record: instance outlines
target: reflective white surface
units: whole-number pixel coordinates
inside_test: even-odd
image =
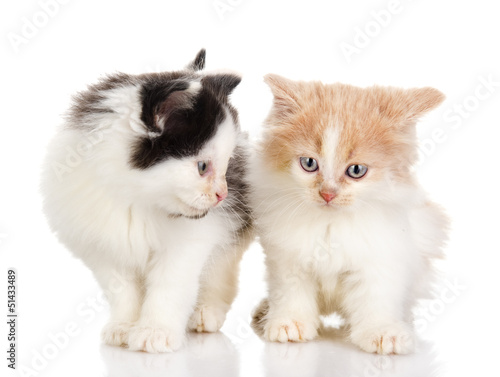
[[[263,270],[261,249],[255,244],[243,259],[240,293],[221,332],[210,334],[189,333],[184,347],[177,352],[166,354],[148,354],[100,344],[99,332],[107,317],[107,306],[99,303],[99,290],[79,263],[67,257],[66,263],[75,265],[75,274],[80,273],[78,284],[68,277],[67,284],[59,284],[52,297],[47,294],[57,277],[51,269],[39,270],[31,278],[25,274],[30,269],[27,265],[19,267],[20,307],[19,327],[20,341],[18,350],[23,372],[18,375],[63,376],[106,376],[111,377],[160,376],[344,376],[350,377],[359,376],[431,376],[494,375],[499,371],[497,357],[500,350],[496,339],[500,334],[497,318],[500,314],[498,304],[491,301],[491,287],[499,287],[499,275],[483,277],[487,284],[477,275],[469,275],[474,281],[459,276],[452,278],[445,276],[438,295],[444,297],[426,303],[417,318],[418,341],[416,353],[404,356],[381,356],[362,352],[345,340],[341,330],[327,326],[317,340],[307,343],[267,343],[258,338],[249,327],[249,313],[265,290],[261,281]],[[83,282],[90,284],[88,293],[76,299],[75,292],[80,290]],[[327,325],[338,324],[338,318],[326,318]],[[59,250],[63,259],[65,250]],[[79,288],[72,288],[70,282]]]
[[[253,365],[247,365],[245,371],[241,361],[241,348],[237,347],[222,333],[214,334],[191,334],[188,339],[187,347],[175,354],[157,355],[129,352],[125,350],[104,346],[100,350],[109,377],[144,375],[153,376],[171,375],[176,376],[253,376],[257,375],[274,376],[304,377],[321,375],[344,376],[386,375],[391,376],[435,376],[440,366],[430,343],[421,344],[418,354],[411,357],[401,357],[368,355],[358,351],[351,346],[332,338],[332,333],[319,340],[309,343],[291,343],[283,344],[271,343],[263,345],[256,339],[249,340],[245,350],[253,355]]]

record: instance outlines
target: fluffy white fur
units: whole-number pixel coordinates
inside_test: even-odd
[[[229,160],[237,144],[245,143],[234,125],[231,116],[227,116],[217,133],[196,156],[178,159],[169,159],[144,170],[130,168],[129,163],[131,142],[146,129],[141,123],[138,99],[138,87],[132,85],[113,90],[105,101],[116,113],[97,113],[91,122],[102,126],[91,131],[69,127],[61,129],[49,146],[42,182],[42,190],[45,197],[45,211],[51,226],[65,245],[91,269],[101,286],[109,295],[111,318],[101,334],[105,343],[113,345],[128,345],[129,349],[153,352],[165,352],[178,349],[183,343],[188,319],[192,316],[190,327],[202,331],[216,331],[221,327],[235,293],[235,266],[251,238],[238,238],[235,231],[239,223],[238,215],[220,210],[214,193],[227,190],[225,176]],[[198,172],[196,163],[201,160],[211,160],[214,170],[213,177],[205,180]],[[208,211],[207,215],[200,219],[171,216],[178,213],[187,216],[201,215]],[[198,299],[198,309],[194,312],[201,276],[203,288]],[[218,263],[222,259],[233,263]]]
[[[320,316],[338,312],[345,318],[352,342],[369,352],[405,354],[413,349],[412,309],[417,298],[427,296],[432,275],[432,259],[442,257],[441,247],[446,238],[447,220],[439,208],[429,201],[422,189],[410,179],[398,179],[393,170],[384,166],[389,158],[381,153],[378,161],[357,161],[372,163],[365,178],[351,181],[343,175],[348,165],[343,156],[351,156],[338,148],[342,142],[339,129],[352,118],[336,118],[329,110],[329,97],[321,92],[331,88],[315,83],[310,93],[308,84],[292,82],[270,74],[266,79],[275,95],[275,104],[266,125],[266,133],[252,160],[250,177],[253,184],[252,204],[259,236],[266,256],[269,295],[254,313],[254,325],[262,331],[265,339],[279,342],[311,340],[316,337],[320,323]],[[316,172],[307,172],[299,165],[300,156],[315,158],[321,168]],[[336,199],[328,203],[319,195],[323,191],[337,193]],[[371,152],[371,148],[358,143],[358,149]],[[372,121],[361,114],[357,115],[362,123]],[[316,140],[317,129],[321,126],[324,130]],[[334,86],[330,92],[337,93],[342,90]],[[352,106],[359,111],[365,111],[363,106]],[[272,143],[279,138],[290,141]],[[381,116],[376,108],[374,119]],[[304,127],[310,127],[310,132],[303,132]],[[357,132],[353,137],[362,138]],[[314,149],[321,144],[322,150]],[[369,102],[366,111],[371,111]],[[283,152],[287,147],[291,152]]]
[[[351,330],[351,340],[365,351],[384,353],[408,353],[413,349],[414,341],[411,311],[417,297],[425,297],[430,277],[430,258],[441,256],[440,246],[446,237],[442,226],[447,222],[440,211],[428,202],[424,194],[416,187],[399,187],[386,183],[365,192],[366,197],[358,199],[361,207],[330,212],[310,202],[295,180],[308,179],[298,170],[293,175],[278,175],[263,168],[261,159],[257,159],[252,170],[252,180],[255,186],[254,200],[260,238],[266,254],[269,295],[267,300],[259,310],[266,312],[263,322],[264,337],[271,341],[303,341],[315,339],[320,323],[320,316],[338,312],[344,315]],[[391,196],[390,202],[383,202],[389,192]]]

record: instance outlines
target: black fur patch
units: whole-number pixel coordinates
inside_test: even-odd
[[[143,169],[147,168],[170,157],[178,158],[196,155],[206,143],[215,135],[218,125],[225,120],[225,113],[222,105],[212,93],[203,87],[192,101],[192,108],[182,108],[171,111],[166,120],[161,135],[154,137],[141,137],[133,147],[131,158],[131,165],[136,168]],[[169,97],[164,95],[169,92],[164,83],[149,85],[145,85],[142,92],[143,112],[141,118],[148,129],[155,131],[157,127],[155,121],[156,117],[162,115],[160,111],[161,105]],[[187,89],[189,82],[185,83]]]
[[[183,79],[160,81],[155,80],[146,82],[142,87],[141,94],[142,110],[141,119],[149,131],[160,133],[155,137],[140,137],[133,147],[130,161],[132,166],[139,169],[145,169],[169,158],[178,158],[196,155],[201,149],[215,134],[219,126],[226,118],[225,108],[230,109],[229,114],[237,125],[233,110],[228,101],[228,96],[241,79],[236,75],[220,75],[206,76],[201,79],[201,89],[194,95],[188,94],[183,97],[179,96],[189,88],[191,80]],[[165,118],[164,123],[159,125],[157,120]]]
[[[140,94],[142,106],[141,120],[150,132],[161,132],[162,128],[157,123],[155,117],[166,111],[161,109],[166,100],[176,92],[184,92],[190,87],[190,81],[185,79],[180,79],[178,80],[165,80],[167,81],[149,80],[143,84]],[[191,104],[187,103],[187,107],[191,107]]]

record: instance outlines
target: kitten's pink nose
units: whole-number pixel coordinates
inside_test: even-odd
[[[336,194],[331,192],[320,192],[320,194],[327,203],[328,203],[333,200],[336,196]]]
[[[224,200],[228,195],[228,194],[227,190],[223,190],[225,191],[221,191],[216,193],[217,201],[220,202]]]

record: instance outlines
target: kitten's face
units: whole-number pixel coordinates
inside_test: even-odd
[[[411,182],[410,168],[416,157],[414,122],[419,115],[440,103],[444,97],[437,90],[429,88],[409,90],[377,87],[363,89],[341,84],[325,85],[318,83],[294,82],[275,75],[267,75],[266,80],[275,95],[274,106],[267,121],[268,127],[263,149],[265,156],[276,170],[289,176],[296,187],[294,192],[302,199],[327,210],[365,205],[370,205],[371,201],[388,199],[395,182]]]
[[[142,186],[144,190],[143,196],[154,198],[155,204],[160,206],[173,216],[180,216],[196,218],[202,217],[212,208],[219,206],[226,197],[228,192],[225,176],[229,161],[235,148],[237,134],[236,127],[231,117],[228,116],[220,125],[215,136],[205,144],[203,148],[195,155],[168,159],[151,167],[142,172],[144,180]]]
[[[228,191],[225,177],[229,161],[235,147],[238,131],[236,111],[229,105],[227,97],[240,80],[236,75],[218,75],[163,82],[157,80],[145,85],[142,92],[143,105],[141,118],[145,132],[133,142],[130,162],[138,182],[141,198],[154,205],[161,207],[174,217],[180,216],[196,218],[204,216],[210,209],[219,205],[226,198]]]

